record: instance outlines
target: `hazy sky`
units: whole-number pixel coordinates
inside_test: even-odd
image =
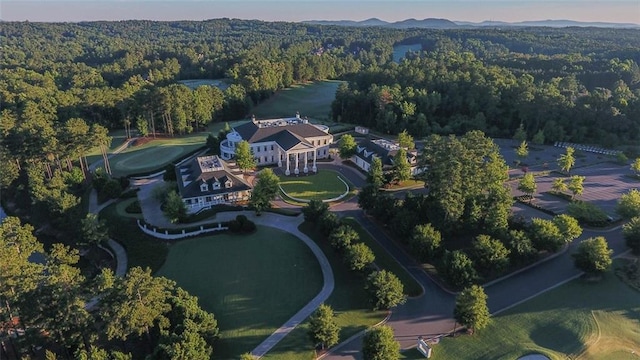
[[[0,19],[7,21],[78,21],[140,19],[163,20],[200,20],[223,17],[272,21],[331,20],[345,19],[362,20],[373,17],[388,21],[394,21],[410,18],[444,18],[461,21],[481,21],[485,20],[510,21],[561,19],[584,21],[598,21],[640,24],[640,0],[591,1],[587,0],[443,0],[344,0],[340,1],[304,0],[186,0],[182,1],[134,0],[0,0]]]

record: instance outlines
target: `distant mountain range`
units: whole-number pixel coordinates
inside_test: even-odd
[[[361,21],[345,20],[339,20],[335,21],[329,20],[315,20],[303,21],[303,23],[309,24],[332,25],[358,27],[369,27],[376,26],[401,29],[414,28],[448,29],[476,27],[579,27],[625,28],[633,28],[640,29],[640,24],[626,23],[592,22],[584,22],[569,20],[549,20],[531,21],[515,22],[485,21],[477,23],[473,22],[457,21],[453,21],[446,19],[429,18],[421,20],[413,19],[413,18],[395,22],[389,22],[374,18]]]

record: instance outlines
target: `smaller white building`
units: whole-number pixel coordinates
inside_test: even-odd
[[[214,156],[197,157],[175,168],[179,191],[188,213],[195,213],[203,209],[207,209],[220,204],[232,204],[241,201],[249,200],[252,187],[244,178],[241,170],[234,164],[228,163],[214,155]]]
[[[363,141],[358,144],[356,154],[352,156],[350,160],[363,171],[368,172],[372,161],[375,156],[382,161],[383,167],[383,171],[390,171],[393,166],[393,159],[396,155],[400,147],[397,143],[384,139],[377,139],[373,140],[367,140]],[[418,167],[418,155],[416,150],[409,150],[407,153],[407,159],[411,167],[411,174],[414,176],[422,172],[422,169]]]

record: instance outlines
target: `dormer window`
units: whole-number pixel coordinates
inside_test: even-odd
[[[225,188],[231,188],[232,186],[233,185],[231,180],[227,180],[225,183]]]
[[[213,189],[216,190],[220,189],[220,185],[221,186],[219,181],[216,180],[215,184],[214,182],[213,185]]]
[[[201,193],[202,192],[204,192],[208,191],[208,184],[203,182],[200,186]]]

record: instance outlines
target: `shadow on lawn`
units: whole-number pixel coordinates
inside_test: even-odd
[[[545,324],[532,330],[530,334],[531,340],[537,345],[544,348],[567,354],[579,354],[585,349],[585,345],[582,340],[577,336],[576,332],[561,326],[554,324]]]

